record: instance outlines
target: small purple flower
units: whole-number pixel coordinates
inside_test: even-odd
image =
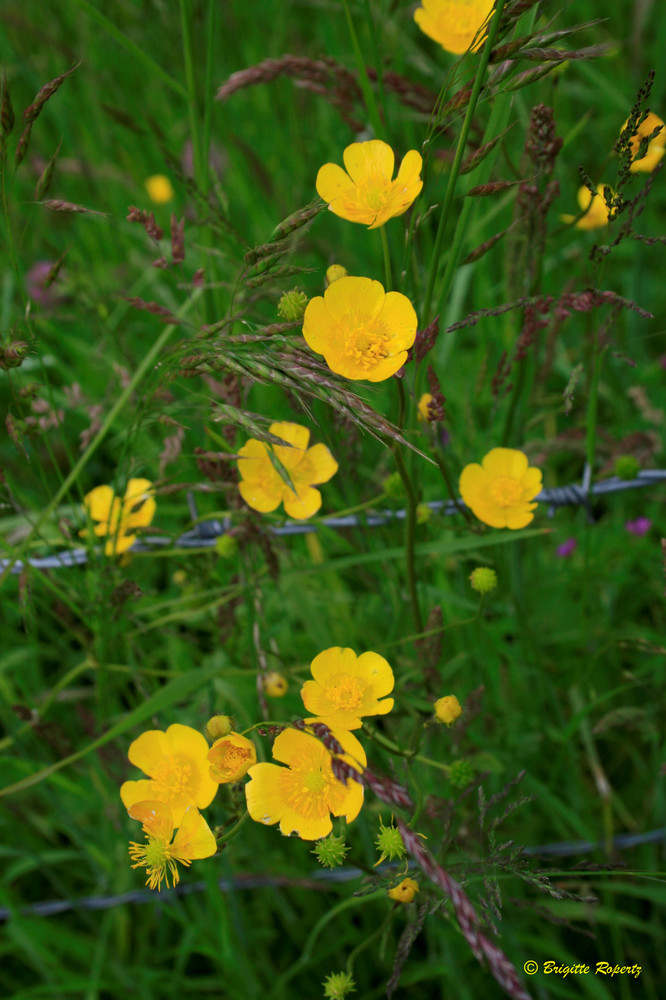
[[[632,534],[638,536],[643,536],[649,531],[652,525],[651,520],[645,517],[639,517],[633,521],[626,521],[625,526],[626,530]]]
[[[568,539],[557,548],[556,553],[558,557],[565,558],[571,556],[577,547],[577,540],[573,537]]]

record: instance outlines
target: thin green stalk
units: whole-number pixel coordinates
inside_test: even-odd
[[[595,350],[594,366],[588,402],[586,420],[586,459],[589,470],[588,494],[590,493],[594,478],[594,467],[596,451],[596,437],[598,410],[598,385],[607,348],[607,344],[599,349],[598,340],[598,335],[595,331],[594,352]]]
[[[369,737],[383,747],[396,755],[407,758],[412,761],[418,761],[445,772],[448,776],[450,772],[450,766],[409,750],[404,750],[391,740],[379,732],[367,730]]]
[[[194,70],[194,55],[191,30],[191,0],[180,0],[180,7],[183,56],[184,60],[187,91],[187,103],[190,137],[192,144],[194,173],[196,182],[201,191],[205,191],[206,183],[202,147],[202,138],[199,127],[196,96],[196,82]]]
[[[380,42],[380,32],[377,27],[373,18],[371,9],[370,0],[364,0],[364,5],[366,18],[369,28],[370,43],[376,76],[377,90],[383,114],[383,121],[388,132],[388,122],[386,110],[382,61],[379,42]],[[380,11],[380,20],[382,15]]]
[[[352,951],[347,960],[346,967],[347,974],[351,975],[353,970],[353,965],[358,956],[374,942],[379,937],[383,934],[393,919],[393,911],[391,910],[383,921],[372,934],[363,941]]]
[[[343,0],[346,19],[350,37],[356,60],[359,77],[359,83],[361,88],[371,124],[377,138],[385,139],[385,130],[380,117],[378,108],[375,98],[367,73],[365,63],[356,32],[350,10],[349,0]]]
[[[487,39],[482,52],[456,151],[441,213],[433,251],[423,313],[423,320],[426,324],[431,317],[431,305],[444,236],[448,221],[458,176],[477,103],[479,98],[490,56],[497,34],[504,6],[506,0],[496,0],[495,11],[490,26]]]
[[[180,96],[187,99],[188,95],[186,88],[169,74],[147,54],[146,50],[130,40],[118,27],[103,14],[88,0],[75,0],[75,3],[100,25],[139,62],[171,89]]]
[[[106,416],[99,430],[46,507],[36,520],[33,528],[21,544],[0,576],[0,586],[10,575],[13,567],[26,551],[33,537],[77,480],[79,476],[108,433],[116,419],[177,328],[177,324],[168,324],[140,363],[126,387],[121,393],[117,401]],[[201,295],[200,290],[195,289],[176,314],[181,318],[186,314]]]
[[[418,632],[423,632],[423,620],[419,604],[416,580],[415,555],[416,512],[417,504],[417,497],[399,445],[396,443],[393,448],[396,464],[405,489],[407,500],[407,507],[405,521],[405,551],[407,579],[413,618]],[[397,379],[399,399],[399,410],[398,427],[403,428],[406,406],[405,390],[401,379]]]
[[[393,286],[392,279],[392,274],[390,253],[385,225],[380,227],[380,231],[382,242],[385,276],[385,288],[386,292],[391,291]]]

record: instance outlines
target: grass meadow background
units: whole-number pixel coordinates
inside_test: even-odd
[[[438,633],[419,645],[409,599],[402,523],[274,539],[268,552],[258,527],[280,518],[254,516],[236,551],[189,553],[175,542],[197,514],[243,522],[225,461],[206,471],[196,450],[233,454],[251,434],[222,406],[308,425],[337,458],[341,470],[323,489],[323,516],[380,498],[397,467],[389,438],[376,439],[321,397],[310,400],[310,414],[270,376],[276,342],[232,344],[228,356],[252,359],[257,376],[223,383],[225,339],[276,324],[279,295],[295,286],[320,296],[329,264],[384,281],[380,236],[323,211],[301,228],[266,275],[245,254],[269,242],[278,223],[314,200],[316,171],[354,141],[374,136],[362,98],[351,101],[346,119],[327,98],[284,76],[214,99],[231,74],[284,55],[335,60],[357,78],[358,66],[342,4],[328,0],[227,2],[134,0],[5,1],[0,55],[17,121],[5,151],[0,321],[2,344],[24,343],[22,364],[0,372],[0,556],[43,555],[80,544],[83,496],[96,485],[141,476],[159,484],[154,531],[169,543],[118,561],[91,547],[84,567],[5,574],[0,583],[0,768],[2,772],[0,996],[26,998],[316,998],[326,977],[352,961],[358,997],[382,997],[409,934],[414,937],[395,996],[475,1000],[505,995],[465,942],[449,902],[423,875],[416,903],[394,907],[374,866],[380,815],[387,824],[392,810],[371,794],[346,836],[351,850],[341,879],[323,878],[310,844],[248,822],[218,855],[183,871],[184,894],[168,891],[91,910],[76,901],[143,890],[142,871],[130,869],[126,843],[137,834],[117,790],[133,772],[126,748],[141,731],[181,722],[201,730],[213,713],[232,713],[239,731],[262,719],[256,677],[266,663],[290,680],[286,698],[270,701],[269,719],[302,718],[299,690],[314,655],[334,644],[382,653],[396,672],[396,709],[361,734],[372,766],[419,791],[419,830],[444,868],[460,881],[534,997],[658,998],[666,981],[663,838],[623,848],[614,838],[664,828],[664,487],[629,490],[549,515],[544,503],[525,531],[470,530],[463,518],[434,516],[416,529],[416,578],[422,613]],[[596,22],[551,44],[574,52],[596,45],[596,57],[562,61],[549,74],[477,104],[469,149],[479,146],[492,114],[511,127],[488,159],[458,182],[430,316],[421,314],[440,206],[465,112],[453,110],[433,137],[430,115],[372,83],[388,142],[400,157],[428,139],[424,192],[413,212],[386,225],[396,283],[413,301],[422,326],[438,312],[442,331],[476,310],[493,310],[524,295],[610,290],[644,309],[573,311],[516,365],[497,399],[492,385],[504,352],[511,356],[524,322],[519,308],[440,336],[429,357],[446,396],[446,421],[432,432],[450,481],[500,443],[526,452],[549,488],[580,481],[588,457],[595,479],[611,476],[618,456],[634,455],[641,469],[664,468],[665,295],[663,243],[627,238],[605,256],[589,252],[618,230],[580,231],[559,220],[575,212],[581,165],[594,182],[617,182],[615,141],[651,69],[656,70],[649,107],[666,118],[666,16],[652,0],[547,0],[522,14],[516,36]],[[351,8],[364,64],[395,73],[445,101],[476,72],[477,54],[459,62],[420,32],[402,0],[356,0]],[[464,220],[460,260],[503,229],[514,228],[478,260],[456,267],[448,289],[441,280],[469,186],[526,177],[523,150],[531,108],[550,106],[563,146],[552,173],[560,188],[548,212],[549,238],[529,280],[535,248],[516,222],[518,184],[476,200]],[[405,436],[422,454],[400,446],[420,500],[449,497],[426,427],[415,418],[426,375],[407,369]],[[456,725],[422,730],[421,754],[445,764],[469,760],[473,780],[461,790],[440,770],[390,754],[381,738],[407,747],[444,694],[456,694],[466,710]],[[624,197],[653,186],[634,228],[643,236],[664,238],[666,206],[663,172],[633,175]],[[639,978],[521,973],[527,961],[642,966]],[[79,63],[40,111],[23,163],[14,168],[21,114],[44,85]],[[347,385],[394,424],[400,418],[395,380]],[[242,788],[223,789],[207,812],[211,824],[227,828],[244,811]],[[162,269],[152,262],[169,251],[170,213],[184,220],[185,262]],[[127,215],[131,205],[153,213],[167,235],[159,249]],[[497,570],[499,587],[481,602],[467,577],[480,564]],[[169,205],[151,204],[144,181],[167,174],[175,192]],[[62,262],[48,294],[31,291],[35,264]],[[521,855],[516,849],[580,841],[605,847]],[[129,300],[157,303],[185,321],[177,328]],[[42,901],[71,901],[62,914],[40,915],[29,908]],[[486,800],[502,792],[480,824],[479,785]],[[209,364],[208,378],[187,370],[192,356]],[[640,516],[652,523],[642,536],[624,526]],[[47,200],[85,207],[87,213],[45,207]],[[507,80],[544,64],[525,59]],[[238,317],[213,336],[201,327]],[[572,537],[578,544],[566,558],[557,549]],[[401,495],[376,505],[405,507]]]

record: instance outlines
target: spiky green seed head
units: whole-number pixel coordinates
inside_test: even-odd
[[[329,834],[329,836],[317,842],[312,852],[323,867],[332,869],[341,866],[344,862],[347,853],[349,849],[343,837]]]
[[[308,302],[308,296],[297,287],[289,291],[283,293],[279,301],[277,309],[279,316],[286,321],[298,321],[302,319]]]

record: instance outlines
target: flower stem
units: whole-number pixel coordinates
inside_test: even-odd
[[[356,32],[350,10],[349,0],[343,0],[349,33],[356,60],[360,84],[369,118],[376,137],[384,140],[385,130],[381,120],[373,91],[367,73],[365,63]]]
[[[392,291],[392,274],[390,253],[385,225],[380,227],[380,231],[382,242],[384,260],[385,278],[385,288],[386,292]]]
[[[418,632],[423,632],[423,621],[420,608],[416,584],[415,555],[415,536],[417,497],[399,445],[395,443],[393,450],[397,468],[405,489],[407,500],[407,507],[405,521],[405,547],[407,579],[414,622]],[[399,408],[398,427],[403,428],[406,406],[405,390],[401,379],[397,379],[399,399]]]
[[[505,0],[496,0],[495,10],[481,56],[457,147],[440,216],[431,262],[423,312],[423,320],[426,324],[431,317],[431,305],[444,236],[448,221],[460,168],[464,154],[468,136],[482,87],[490,56],[499,27]]]

